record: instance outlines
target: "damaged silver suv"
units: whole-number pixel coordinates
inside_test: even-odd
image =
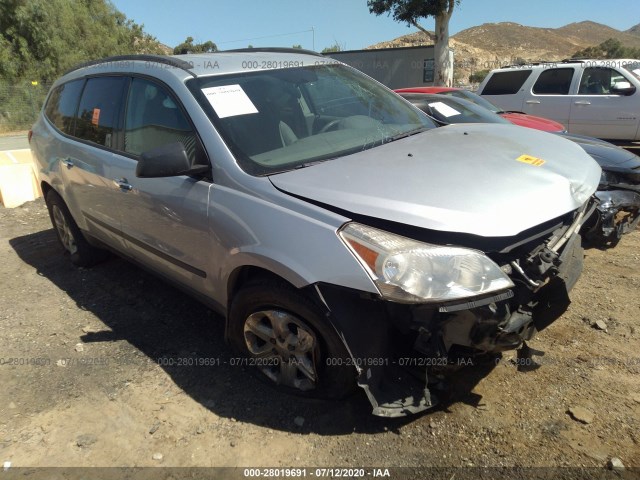
[[[252,362],[260,376],[287,391],[326,398],[344,397],[358,385],[365,390],[377,416],[399,416],[424,410],[437,402],[429,389],[433,366],[445,366],[459,357],[516,349],[565,311],[569,292],[582,271],[581,226],[594,209],[593,195],[601,177],[600,167],[579,146],[557,136],[509,125],[454,125],[436,129],[428,117],[394,93],[354,69],[309,52],[267,49],[169,57],[141,56],[109,58],[73,69],[54,84],[30,140],[52,222],[73,263],[86,267],[103,259],[106,248],[133,260],[192,293],[225,317],[228,341]]]

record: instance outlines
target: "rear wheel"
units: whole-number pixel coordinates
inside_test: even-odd
[[[233,299],[229,316],[230,343],[246,358],[246,364],[254,367],[259,376],[278,388],[287,392],[309,397],[328,398],[342,398],[355,389],[355,369],[348,365],[348,352],[335,331],[325,318],[321,308],[293,287],[277,281],[271,281],[245,287]]]
[[[78,266],[87,267],[103,261],[107,258],[108,254],[105,250],[99,249],[89,244],[83,235],[70,213],[66,205],[62,199],[54,190],[50,190],[46,196],[46,202],[52,224],[59,240],[65,250],[70,256],[71,262]]]

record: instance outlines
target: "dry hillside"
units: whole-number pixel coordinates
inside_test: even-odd
[[[640,48],[640,24],[624,32],[590,21],[568,24],[557,29],[549,28],[530,27],[510,22],[484,24],[464,30],[451,37],[451,47],[455,50],[456,76],[457,82],[466,83],[470,72],[481,70],[495,68],[522,60],[527,61],[555,61],[570,57],[577,51],[601,43],[609,38],[617,38],[624,46]],[[433,44],[433,36],[417,32],[367,47],[371,49],[414,46]]]

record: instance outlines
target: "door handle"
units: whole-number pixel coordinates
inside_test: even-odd
[[[69,158],[65,158],[67,159],[62,159],[61,162],[63,164],[69,169],[73,167],[74,165],[73,161]]]
[[[131,184],[129,184],[127,179],[125,178],[115,178],[114,181],[115,185],[121,189],[125,191],[129,191],[133,188]]]
[[[531,104],[539,104],[542,102],[535,100],[528,100],[524,103]]]
[[[576,105],[591,105],[591,102],[586,100],[580,100],[573,103]]]

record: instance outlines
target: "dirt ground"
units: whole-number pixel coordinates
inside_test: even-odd
[[[626,468],[624,476],[640,472],[640,230],[628,235],[614,250],[587,250],[584,274],[572,294],[573,304],[560,319],[529,343],[545,353],[537,370],[519,373],[509,352],[494,366],[470,367],[460,371],[444,404],[422,415],[394,420],[373,417],[363,391],[342,402],[309,401],[280,394],[230,362],[234,355],[223,340],[223,322],[200,304],[147,273],[118,258],[88,270],[73,267],[58,245],[42,199],[12,210],[0,208],[0,386],[0,462],[10,462],[10,467],[154,466],[319,467],[601,467],[603,476],[612,457],[618,458]]]

